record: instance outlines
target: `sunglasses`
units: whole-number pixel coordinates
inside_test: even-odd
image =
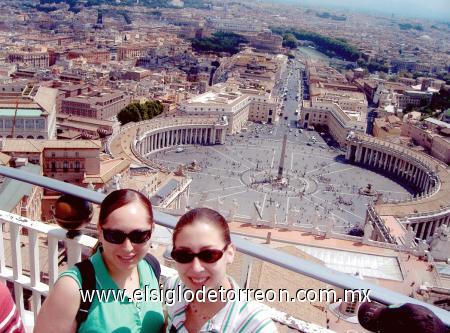
[[[102,228],[103,236],[106,241],[113,244],[122,244],[127,237],[133,244],[141,244],[149,240],[151,236],[152,229],[148,230],[134,230],[128,233],[126,233],[120,230],[110,229],[106,229]]]
[[[222,250],[216,249],[206,249],[196,253],[186,249],[172,249],[171,256],[176,262],[184,264],[192,262],[196,256],[200,260],[205,263],[214,263],[221,259],[225,251],[229,244],[227,244]]]

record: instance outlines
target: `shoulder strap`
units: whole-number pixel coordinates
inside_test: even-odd
[[[95,290],[96,287],[95,272],[92,262],[88,259],[87,259],[75,264],[79,271],[81,275],[82,283],[82,288],[83,292]],[[92,304],[92,298],[86,296],[84,300],[80,298],[80,306],[76,316],[77,330],[80,326],[87,318],[89,310]]]
[[[144,258],[145,260],[152,269],[155,275],[158,282],[159,282],[160,277],[161,273],[161,269],[159,261],[153,255],[149,253],[148,252]]]
[[[87,259],[75,264],[80,272],[83,291],[91,290],[95,290],[96,286],[95,275],[95,271],[91,261]],[[77,330],[80,326],[87,318],[89,310],[92,304],[92,298],[86,297],[83,301],[80,297],[80,306],[76,316]],[[147,254],[144,259],[152,269],[158,281],[160,277],[161,272],[161,268],[158,260],[151,254]]]

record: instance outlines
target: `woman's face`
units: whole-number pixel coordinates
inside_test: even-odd
[[[176,263],[176,268],[181,279],[189,289],[194,290],[201,289],[203,285],[208,289],[216,289],[222,286],[225,288],[227,284],[226,274],[227,270],[227,265],[233,262],[235,250],[234,245],[230,244],[226,249],[221,259],[214,263],[207,263],[203,262],[196,256],[192,262],[183,264],[181,263]],[[184,249],[194,253],[198,253],[203,250],[208,249],[215,249],[222,250],[226,244],[223,239],[221,231],[210,224],[199,221],[186,226],[178,233],[174,247],[177,249]]]
[[[99,235],[99,239],[102,243],[103,249],[103,256],[107,263],[109,268],[120,271],[133,269],[137,264],[146,254],[149,248],[149,241],[139,244],[132,243],[127,237],[122,244],[114,244],[105,240],[102,229],[109,229],[118,230],[128,234],[134,230],[149,230],[153,228],[149,222],[147,210],[138,202],[132,202],[115,210],[108,216],[104,225],[98,227]]]

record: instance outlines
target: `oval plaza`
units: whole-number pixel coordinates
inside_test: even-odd
[[[377,172],[408,186],[413,194],[407,198],[384,198],[380,197],[367,207],[365,221],[370,221],[373,227],[372,239],[401,245],[408,229],[411,228],[417,238],[426,239],[434,233],[438,227],[449,222],[450,212],[447,199],[450,195],[448,170],[441,162],[427,155],[374,138],[348,131],[346,142],[347,147],[345,158],[349,163]],[[187,145],[227,145],[227,149],[236,144],[228,145],[226,135],[239,133],[247,125],[249,109],[251,102],[237,93],[231,103],[224,96],[215,96],[219,99],[213,99],[214,95],[201,96],[182,105],[177,116],[162,117],[138,124],[138,130],[134,129],[135,137],[131,144],[133,153],[142,161],[159,164],[159,162],[152,154],[166,151],[168,148]],[[306,201],[298,205],[309,205]],[[297,228],[293,222],[290,227]],[[282,218],[276,218],[279,224]],[[224,106],[229,106],[224,112]],[[315,223],[310,221],[311,226]]]

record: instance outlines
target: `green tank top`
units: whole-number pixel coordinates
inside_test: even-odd
[[[155,301],[153,297],[151,301],[134,302],[126,297],[121,300],[120,298],[115,300],[113,294],[119,295],[110,291],[108,298],[108,290],[112,291],[121,290],[113,280],[110,275],[105,265],[100,251],[97,251],[90,259],[95,269],[96,281],[96,289],[104,294],[97,294],[104,299],[100,301],[98,297],[94,297],[87,319],[80,326],[77,332],[82,333],[114,332],[115,333],[132,333],[143,332],[147,333],[160,332],[163,330],[164,319],[161,300]],[[151,268],[144,259],[138,263],[138,271],[140,279],[140,287],[143,295],[151,290],[159,290],[159,284]],[[81,275],[77,267],[73,267],[62,273],[58,277],[68,276],[74,279],[78,284],[81,290]]]

